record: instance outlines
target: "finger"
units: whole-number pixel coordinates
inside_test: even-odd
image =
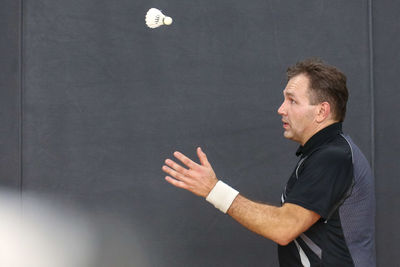
[[[187,157],[183,154],[179,152],[175,151],[177,152],[174,152],[174,156],[178,159],[185,165],[191,169],[196,169],[200,166],[199,165]]]
[[[165,180],[176,187],[181,188],[188,190],[188,186],[183,182],[172,178],[173,177],[167,176],[166,175]]]
[[[169,166],[171,168],[184,175],[187,175],[188,174],[188,170],[183,167],[172,160],[168,159],[166,159],[165,162],[165,164]]]
[[[178,172],[172,169],[167,166],[164,165],[162,168],[163,171],[168,174],[181,181],[185,182],[188,179],[185,176]]]
[[[211,167],[210,163],[209,162],[205,153],[204,153],[200,147],[197,148],[197,153],[200,161],[203,166]]]

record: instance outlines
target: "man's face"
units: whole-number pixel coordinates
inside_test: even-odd
[[[284,137],[297,142],[303,145],[316,131],[317,124],[315,120],[316,116],[316,111],[317,105],[310,105],[310,96],[308,91],[309,85],[309,79],[305,74],[300,74],[290,79],[286,87],[283,92],[284,96],[284,100],[277,113],[282,116],[282,119],[284,131]]]

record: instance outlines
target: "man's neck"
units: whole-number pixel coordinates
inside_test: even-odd
[[[327,120],[320,123],[317,123],[316,126],[309,136],[306,137],[304,141],[299,144],[302,146],[304,146],[310,138],[323,129],[333,124],[338,122],[339,121],[331,120]]]

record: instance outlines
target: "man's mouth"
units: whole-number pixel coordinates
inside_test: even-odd
[[[283,125],[283,129],[284,127],[285,129],[289,127],[289,123],[287,123],[287,122],[282,120]]]

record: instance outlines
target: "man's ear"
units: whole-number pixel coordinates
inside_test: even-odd
[[[316,121],[319,123],[323,122],[329,118],[330,118],[331,114],[331,108],[329,103],[327,102],[323,102],[319,104],[318,103],[318,107],[316,117]]]

